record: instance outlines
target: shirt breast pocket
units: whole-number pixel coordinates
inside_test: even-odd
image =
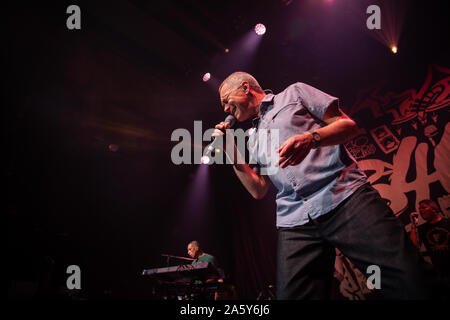
[[[280,137],[282,141],[284,141],[294,135],[302,133],[308,130],[311,124],[312,120],[311,116],[299,100],[298,102],[294,102],[287,105],[278,110],[272,117],[272,127],[280,129]]]

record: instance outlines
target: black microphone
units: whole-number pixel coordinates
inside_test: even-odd
[[[231,114],[227,116],[224,121],[225,123],[229,123],[230,124],[228,128],[233,128],[236,123],[237,119],[232,115]]]
[[[213,151],[214,151],[217,149],[223,150],[222,149],[223,146],[217,142],[221,139],[213,139],[215,140],[206,147],[206,151],[204,154],[204,156],[210,157]],[[231,114],[227,116],[224,121],[225,123],[229,123],[228,129],[229,129],[233,128],[236,123],[236,118],[232,115]],[[222,130],[221,131],[225,134],[225,132],[226,131]]]

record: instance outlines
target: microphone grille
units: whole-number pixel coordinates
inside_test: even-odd
[[[234,116],[230,114],[231,115],[229,115],[225,118],[224,122],[229,122],[230,124],[229,128],[231,128],[235,125],[236,121],[236,118]]]

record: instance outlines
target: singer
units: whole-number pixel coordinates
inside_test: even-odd
[[[254,127],[250,140],[257,142],[248,147],[258,164],[252,167],[242,161],[242,156],[231,139],[226,139],[225,152],[233,154],[233,168],[240,181],[254,198],[261,199],[266,195],[271,181],[279,191],[276,196],[278,240],[277,267],[277,299],[329,299],[334,267],[336,247],[364,274],[370,265],[377,265],[381,271],[381,294],[388,299],[424,299],[429,297],[422,281],[422,273],[418,266],[419,256],[403,228],[389,207],[374,188],[368,183],[367,178],[343,144],[356,135],[356,124],[339,107],[338,99],[304,83],[294,83],[278,94],[266,93],[252,75],[244,72],[235,72],[225,79],[219,89],[220,101],[225,112],[234,116],[238,122],[253,119]],[[280,144],[277,150],[279,157],[275,165],[279,168],[271,175],[261,174],[265,162],[258,148],[258,132],[263,130],[279,132]],[[229,123],[222,122],[215,127],[214,138],[228,132]]]

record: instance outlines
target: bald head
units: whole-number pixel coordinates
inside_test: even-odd
[[[200,248],[200,245],[198,241],[194,240],[195,241],[191,241],[188,245],[191,245],[195,247]]]
[[[257,80],[250,74],[245,72],[239,71],[231,74],[223,81],[219,88],[219,94],[223,86],[227,86],[229,88],[233,88],[237,87],[241,85],[241,83],[245,81],[249,83],[250,88],[257,92],[262,93],[263,93],[263,91]]]
[[[265,94],[258,82],[253,76],[245,72],[238,71],[231,74],[224,80],[219,88],[220,101],[225,113],[228,113],[232,115],[240,122],[256,117],[259,113],[259,107],[265,95]]]
[[[187,249],[188,255],[192,258],[196,259],[197,258],[202,254],[202,249],[201,251],[199,242],[194,240],[195,241],[192,241],[188,244]]]

